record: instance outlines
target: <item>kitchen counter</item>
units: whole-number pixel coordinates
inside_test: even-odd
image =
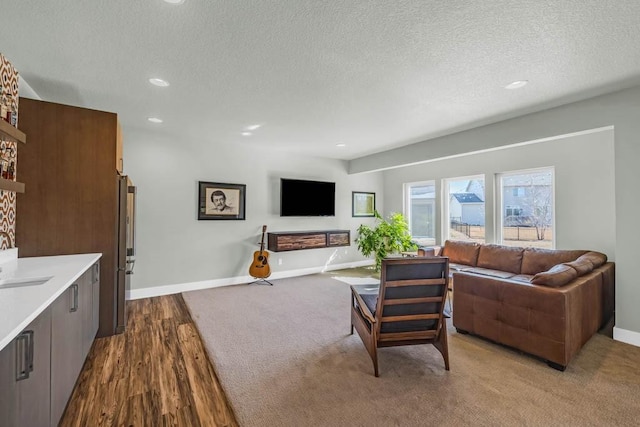
[[[8,344],[28,325],[103,255],[99,253],[22,258],[10,258],[13,254],[17,257],[17,250],[12,249],[1,252],[7,253],[0,255],[0,279],[52,277],[48,281],[40,285],[20,286],[5,288],[0,287],[0,351]]]

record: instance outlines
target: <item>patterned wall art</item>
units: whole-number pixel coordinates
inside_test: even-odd
[[[18,103],[18,73],[9,61],[0,53],[0,103],[6,108],[13,113],[16,118],[12,124],[17,127]],[[16,203],[16,192],[0,190],[0,230],[8,232],[11,237],[11,241],[15,243]],[[17,171],[17,143],[13,142],[0,140],[0,161],[8,162],[6,164],[13,162],[14,168],[14,180],[16,179]],[[5,249],[9,248],[9,242],[5,236],[0,236],[0,249]]]

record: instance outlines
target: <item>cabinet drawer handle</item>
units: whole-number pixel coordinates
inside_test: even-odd
[[[27,364],[27,368],[28,372],[33,372],[34,368],[34,332],[33,330],[29,330],[24,332],[28,335],[28,341]]]
[[[93,274],[93,278],[92,283],[94,283],[98,281],[99,279],[99,265],[97,262],[95,265],[94,263]]]
[[[78,284],[72,284],[71,287],[73,291],[73,298],[72,305],[70,309],[70,312],[76,312],[78,309]]]
[[[28,367],[29,363],[28,359],[29,357],[28,353],[29,341],[29,335],[26,330],[16,337],[15,343],[16,345],[16,381],[20,381],[29,378],[29,371]]]

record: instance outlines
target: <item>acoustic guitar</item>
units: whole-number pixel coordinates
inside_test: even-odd
[[[255,251],[253,257],[253,261],[250,267],[249,272],[251,276],[255,278],[262,279],[269,277],[271,273],[270,268],[268,261],[269,253],[264,250],[264,239],[267,226],[263,225],[261,242],[259,251]]]

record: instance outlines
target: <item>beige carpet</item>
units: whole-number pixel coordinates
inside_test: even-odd
[[[336,426],[525,425],[589,426],[640,425],[640,349],[599,335],[593,337],[564,372],[553,370],[541,361],[472,336],[459,334],[449,325],[450,372],[445,371],[441,356],[433,346],[412,346],[381,349],[379,353],[380,378],[375,378],[371,361],[357,334],[350,335],[349,285],[333,278],[331,273],[272,281],[275,286],[241,285],[184,293],[184,298],[199,329],[222,385],[242,426]]]

